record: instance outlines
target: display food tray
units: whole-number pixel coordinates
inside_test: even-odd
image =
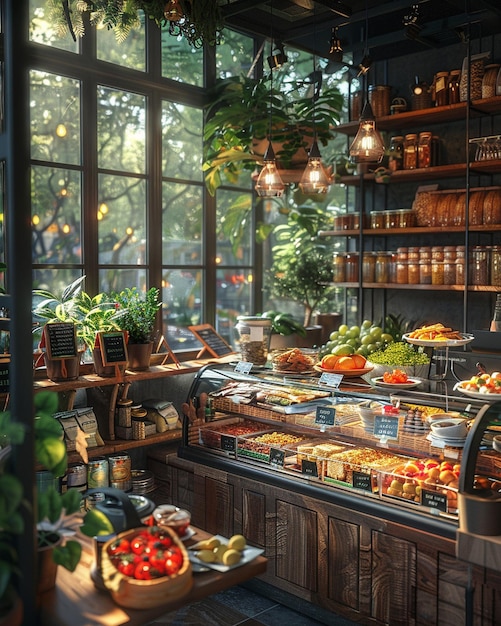
[[[285,422],[287,416],[283,413],[273,411],[272,408],[265,408],[257,407],[251,404],[241,403],[235,403],[227,398],[214,397],[211,401],[213,409],[216,411],[235,414],[281,422]]]
[[[293,455],[294,451],[288,448],[291,444],[298,443],[305,438],[300,435],[290,435],[287,433],[279,433],[271,430],[250,435],[245,435],[237,438],[237,458],[245,458],[270,464],[272,456],[272,450],[278,450],[283,452],[284,460],[285,465],[285,458]],[[266,441],[260,441],[260,439],[266,439]],[[294,436],[295,441],[291,440]]]
[[[199,427],[198,432],[198,444],[224,453],[226,455],[235,458],[237,449],[237,437],[247,434],[269,430],[262,424],[243,419],[237,418],[233,421],[229,423],[226,419],[224,423],[212,423]]]

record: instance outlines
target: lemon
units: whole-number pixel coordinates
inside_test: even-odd
[[[228,548],[233,549],[240,551],[244,550],[246,546],[246,540],[244,536],[239,534],[236,534],[231,537],[228,542]]]
[[[223,561],[222,561],[224,565],[231,566],[236,564],[240,561],[241,557],[241,555],[240,551],[233,549],[228,549],[223,556]]]
[[[224,554],[228,551],[228,546],[224,544],[219,545],[214,551],[215,557],[216,562],[222,563],[223,561]]]
[[[215,562],[216,558],[214,551],[207,549],[202,549],[204,550],[199,550],[196,554],[197,558],[201,561],[207,563],[211,563]]]

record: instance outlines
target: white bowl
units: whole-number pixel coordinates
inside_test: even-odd
[[[430,429],[435,436],[446,439],[451,438],[458,439],[467,437],[468,431],[467,420],[462,418],[453,418],[444,416],[444,419],[434,419],[430,425]]]
[[[421,378],[425,379],[427,378],[430,365],[428,364],[408,366],[374,364],[368,359],[366,363],[366,367],[374,367],[371,371],[361,377],[370,383],[373,378],[382,377],[385,372],[393,373],[393,370],[398,369],[406,373],[410,378]]]

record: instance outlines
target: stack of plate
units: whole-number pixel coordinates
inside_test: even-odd
[[[146,470],[132,470],[131,474],[132,490],[132,494],[144,494],[152,492],[155,488],[154,475],[152,471]]]

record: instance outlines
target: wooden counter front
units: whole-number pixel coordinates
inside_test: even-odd
[[[252,561],[225,573],[214,571],[193,574],[193,587],[189,594],[180,599],[153,609],[125,609],[116,605],[107,591],[98,590],[89,576],[94,559],[92,542],[83,540],[84,548],[81,560],[75,572],[71,573],[59,566],[58,570],[56,588],[43,595],[40,609],[39,622],[40,626],[119,626],[123,624],[141,626],[168,612],[179,609],[183,606],[199,601],[213,594],[244,582],[266,571],[267,559],[260,555]],[[196,534],[187,542],[187,546],[211,535],[194,527]]]

